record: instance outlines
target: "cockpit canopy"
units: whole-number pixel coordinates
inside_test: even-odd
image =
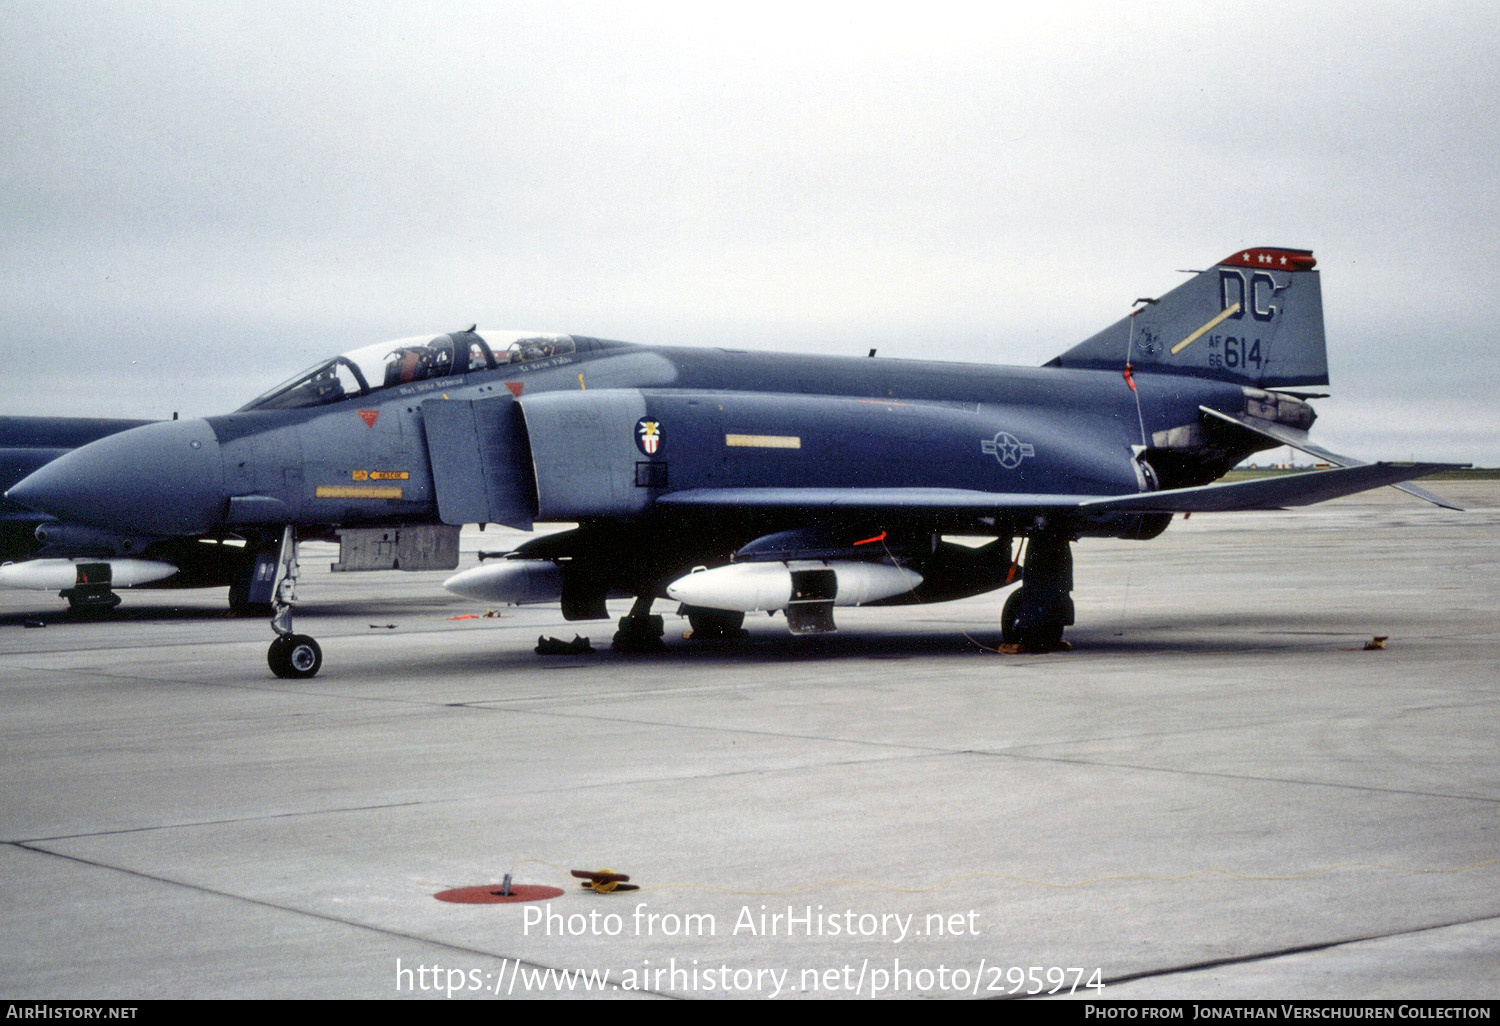
[[[570,354],[578,348],[573,336],[520,331],[467,330],[435,336],[416,336],[363,347],[322,362],[292,378],[242,407],[241,411],[289,409],[313,407],[379,391],[389,387]]]

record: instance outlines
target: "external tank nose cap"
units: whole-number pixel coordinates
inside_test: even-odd
[[[220,521],[224,504],[223,466],[219,444],[209,424],[202,419],[158,422],[111,435],[70,452],[36,470],[5,493],[10,500],[66,521],[110,530],[160,536],[181,536],[207,533]]]

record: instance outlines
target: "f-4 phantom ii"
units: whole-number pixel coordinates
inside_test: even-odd
[[[1310,251],[1265,247],[1238,251],[1038,368],[639,345],[579,336],[467,330],[382,343],[325,360],[228,415],[148,424],[86,444],[41,468],[6,493],[14,502],[130,540],[243,537],[257,553],[252,596],[276,601],[270,666],[280,676],[313,676],[322,662],[316,641],[291,631],[296,536],[340,537],[344,566],[456,567],[459,525],[495,523],[529,531],[537,521],[577,523],[449,579],[449,589],[489,602],[559,602],[567,619],[607,619],[606,598],[635,598],[614,639],[618,648],[659,647],[663,625],[650,609],[659,597],[680,601],[695,633],[738,632],[746,611],[782,611],[793,633],[832,631],[835,606],[937,602],[992,592],[1020,580],[1000,614],[1003,638],[1028,650],[1054,649],[1074,619],[1071,542],[1087,535],[1142,540],[1162,534],[1174,513],[1286,508],[1392,484],[1446,506],[1408,482],[1450,464],[1363,462],[1326,451],[1310,440],[1312,387],[1328,384],[1319,277]],[[1252,452],[1286,445],[1311,453],[1333,469],[1236,483],[1212,484]],[[990,537],[976,548],[944,536]]]
[[[84,525],[67,523],[0,498],[0,588],[58,591],[76,613],[110,610],[120,602],[116,587],[168,588],[229,587],[231,608],[238,607],[252,568],[252,554],[240,543],[191,538],[131,539]],[[143,425],[148,421],[95,418],[0,416],[0,488],[7,487],[71,450],[111,434]]]

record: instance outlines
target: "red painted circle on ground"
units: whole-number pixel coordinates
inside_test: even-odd
[[[539,885],[512,884],[510,896],[500,894],[502,884],[496,883],[448,890],[433,895],[438,900],[457,903],[511,903],[544,900],[560,896],[565,892],[561,888]]]

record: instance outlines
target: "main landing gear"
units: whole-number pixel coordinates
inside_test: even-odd
[[[294,633],[292,627],[292,608],[295,602],[297,571],[295,527],[288,526],[284,528],[278,552],[271,625],[277,636],[268,649],[267,658],[270,669],[278,678],[299,679],[314,677],[321,667],[322,655],[318,642],[308,636]]]
[[[629,613],[618,621],[618,629],[612,640],[612,649],[619,652],[634,653],[655,653],[664,651],[664,618],[660,615],[652,615],[650,611],[654,598],[648,594],[636,598]],[[684,606],[680,610],[688,619],[694,639],[738,639],[746,636],[743,626],[745,616],[743,612]]]
[[[612,650],[629,653],[651,653],[663,651],[665,647],[663,640],[664,628],[663,616],[651,615],[650,611],[654,598],[650,593],[637,597],[629,613],[618,621],[618,629],[612,640]]]
[[[1028,543],[1020,588],[1010,595],[1003,607],[1001,621],[1003,639],[1008,644],[1017,645],[1022,651],[1039,653],[1052,651],[1060,647],[1065,628],[1074,623],[1074,605],[1070,594],[1073,587],[1072,560],[1069,537],[1047,531],[1031,536]]]

